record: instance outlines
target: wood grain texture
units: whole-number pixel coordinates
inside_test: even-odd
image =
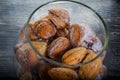
[[[13,48],[15,40],[18,35],[18,33],[20,29],[27,20],[32,11],[40,5],[49,1],[52,1],[50,0],[0,0],[0,68],[2,68],[6,69],[6,72],[0,70],[0,77],[16,77],[16,65],[15,67],[16,61],[14,55]],[[80,2],[85,4],[89,6],[98,12],[102,17],[106,23],[109,28],[110,34],[109,32],[110,38],[108,53],[105,58],[104,63],[108,68],[108,77],[112,77],[111,76],[115,77],[119,77],[120,75],[120,38],[120,1],[118,0],[74,0],[76,1],[80,1]],[[7,64],[6,66],[2,66],[2,65]],[[9,66],[7,66],[8,65],[9,63]]]

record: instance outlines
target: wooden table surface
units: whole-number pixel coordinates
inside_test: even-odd
[[[18,35],[18,32],[23,25],[27,20],[32,11],[40,5],[49,1],[51,0],[0,0],[0,78],[4,77],[8,77],[15,78],[16,76],[16,65],[15,67],[16,60],[15,60],[13,48],[15,40]],[[108,70],[108,78],[113,77],[119,77],[120,75],[120,1],[118,0],[74,0],[76,1],[80,1],[80,2],[85,4],[89,6],[98,12],[102,17],[106,23],[109,29],[110,33],[109,32],[110,40],[108,50],[106,57],[104,61],[104,64],[107,66]]]

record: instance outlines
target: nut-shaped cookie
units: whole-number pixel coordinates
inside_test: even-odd
[[[17,59],[19,63],[24,69],[29,71],[34,69],[36,66],[38,62],[38,58],[36,54],[33,50],[28,43],[24,43],[26,44],[22,44],[18,45],[20,44],[16,45],[15,49],[16,47],[15,52],[15,54]]]
[[[95,79],[98,75],[102,66],[102,61],[101,57],[98,57],[97,59],[89,63],[84,65],[79,68],[79,77],[83,80],[95,80]],[[96,53],[92,52],[90,49],[88,52],[89,53],[86,57],[83,62],[86,62],[94,58],[95,56],[96,58]]]
[[[84,34],[82,38],[81,36],[81,40],[79,44],[80,45],[87,47],[92,46],[92,45],[96,40],[96,34],[95,33],[89,25],[85,23],[81,23],[80,26],[81,26],[83,31],[84,31]],[[90,46],[90,44],[91,44],[91,45]]]
[[[85,23],[81,23],[80,26],[81,26],[83,31],[84,31],[84,34],[82,38],[81,36],[81,39],[78,45],[83,46],[87,48],[92,49],[97,53],[101,51],[102,49],[102,44],[98,37],[96,35],[92,28],[87,24]]]
[[[51,80],[78,80],[78,74],[72,69],[67,68],[57,67],[58,68],[53,68],[48,71],[49,76],[53,79]]]
[[[78,25],[80,24],[72,24],[71,28],[69,30],[69,35],[70,41],[73,47],[75,47],[79,46],[79,43],[81,39],[82,36],[83,38],[84,32],[80,26]]]
[[[47,39],[54,36],[56,33],[56,29],[54,25],[55,24],[51,24],[53,23],[49,20],[49,17],[45,17],[39,20],[34,23],[34,28],[35,26],[34,31],[36,32],[37,36],[43,39]]]
[[[76,47],[78,48],[74,48],[66,52],[62,57],[62,63],[69,64],[77,64],[81,62],[83,60],[87,53],[87,49],[83,47]]]
[[[33,24],[28,24],[28,31],[30,40],[37,40],[38,38],[39,37],[35,34],[34,30],[34,28]],[[26,42],[27,40],[26,36],[25,35],[25,31],[26,25],[24,25],[20,33],[20,39],[22,42]]]
[[[29,34],[30,40],[37,40],[38,38],[38,37],[35,33],[34,29],[34,25],[33,24],[29,24],[28,27],[29,32],[28,30]]]
[[[67,38],[63,37],[60,37],[56,39],[52,42],[51,43],[49,46],[47,53],[47,54],[50,58],[55,59],[59,56],[60,56],[62,52],[66,50],[68,47],[69,49],[70,44],[69,40]]]
[[[56,35],[56,37],[68,37],[68,34],[69,32],[67,28],[63,28],[65,29],[58,29]]]
[[[47,43],[45,42],[33,41],[32,40],[32,45],[37,49],[39,53],[45,56],[46,54],[47,47]]]
[[[48,14],[52,22],[56,25],[57,29],[62,29],[68,26],[70,21],[70,17],[68,11],[64,9],[60,8],[55,8],[57,9],[53,9],[47,10],[50,12]]]

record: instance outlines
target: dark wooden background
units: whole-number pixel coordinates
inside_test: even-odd
[[[15,78],[16,76],[16,65],[15,67],[16,61],[14,55],[13,47],[15,42],[16,37],[18,36],[18,32],[23,25],[27,20],[32,11],[40,5],[49,1],[51,0],[0,0],[0,78],[8,77],[11,78]],[[116,77],[120,77],[120,1],[118,0],[74,0],[76,1],[80,1],[80,2],[85,4],[89,6],[98,12],[102,17],[106,23],[109,29],[110,33],[109,32],[110,40],[108,50],[106,57],[104,61],[104,64],[107,66],[108,70],[108,78],[109,78],[113,77],[115,79]]]

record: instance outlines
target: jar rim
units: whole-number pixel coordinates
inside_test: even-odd
[[[59,66],[68,67],[76,67],[87,64],[93,61],[102,55],[103,53],[106,49],[108,45],[109,39],[109,34],[108,36],[109,32],[108,29],[103,19],[102,18],[95,10],[88,6],[82,3],[75,1],[68,0],[70,1],[62,0],[61,0],[59,1],[51,1],[41,5],[33,11],[30,15],[26,24],[25,35],[27,39],[27,41],[35,52],[36,53],[43,59],[46,61]],[[28,28],[28,26],[31,18],[34,13],[40,8],[48,4],[56,2],[61,2],[61,1],[68,2],[72,2],[83,6],[89,9],[96,14],[101,21],[105,29],[105,41],[103,45],[102,51],[97,54],[97,56],[90,60],[86,62],[84,62],[77,64],[72,65],[68,64],[66,64],[59,62],[55,61],[44,56],[40,54],[36,48],[33,47],[35,46],[33,46],[29,37],[28,31],[29,33]]]

